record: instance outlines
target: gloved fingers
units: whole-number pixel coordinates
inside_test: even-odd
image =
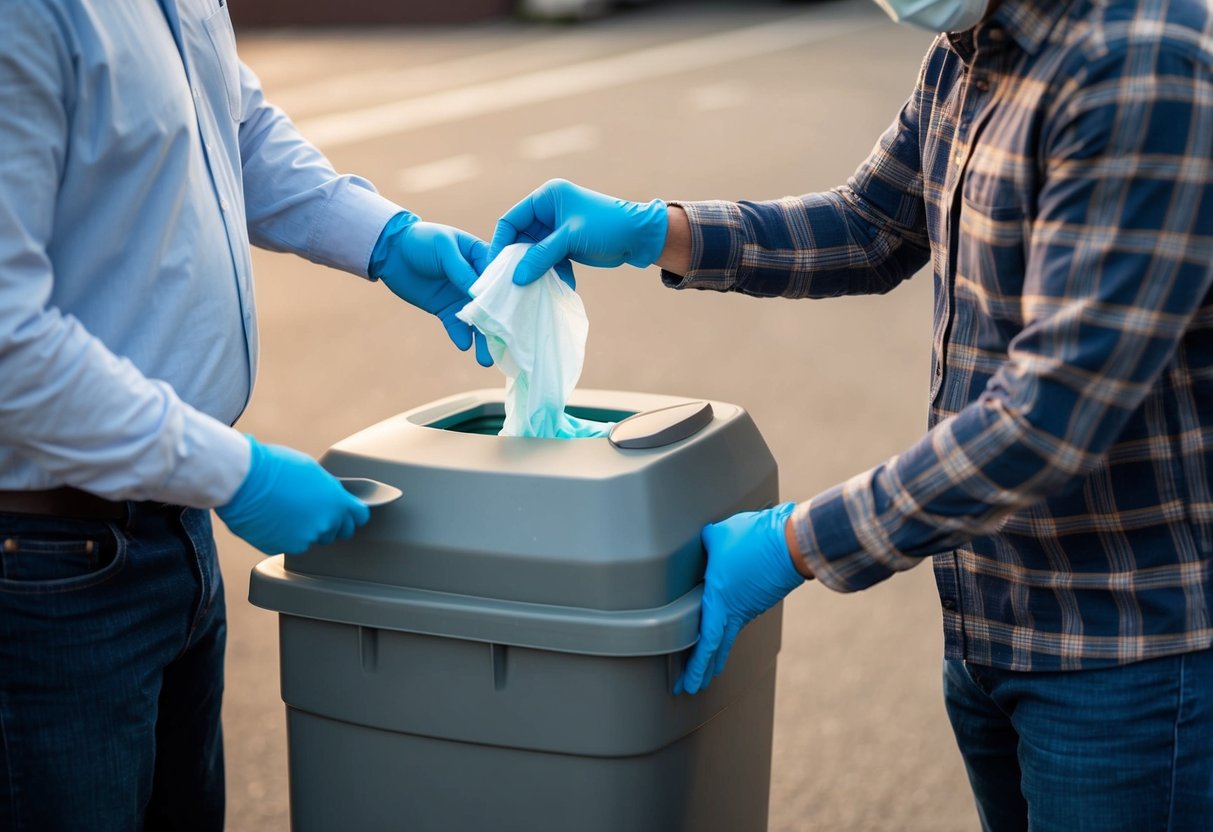
[[[473,345],[473,331],[471,326],[456,317],[453,312],[440,318],[451,340],[459,350],[466,351]]]
[[[494,363],[488,344],[487,338],[480,331],[461,320],[452,311],[443,315],[441,319],[452,341],[459,350],[466,351],[474,345],[476,359],[479,365],[485,367],[491,367]]]
[[[287,554],[293,554],[297,552],[287,552],[285,548],[281,545],[277,546],[269,540],[250,535],[246,537],[232,530],[235,533],[256,549],[266,555]]]
[[[524,226],[514,226],[509,217],[513,212],[518,210],[520,203],[508,211],[512,211],[497,221],[497,226],[492,232],[492,240],[489,244],[489,262],[496,260],[496,258],[506,246],[516,243],[526,243],[529,234],[525,234],[525,229],[531,226],[529,222]]]
[[[350,537],[358,526],[364,525],[370,518],[370,509],[363,501],[351,494],[334,478],[335,484],[340,491],[338,498],[339,502],[332,506],[332,514],[327,518],[323,529],[317,534],[315,542],[322,545],[330,544],[340,537],[344,539]]]
[[[360,499],[349,494],[349,508],[345,516],[353,522],[355,527],[360,527],[364,525],[369,521],[371,512],[370,507]]]
[[[312,541],[294,538],[282,544],[281,548],[283,554],[290,555],[296,555],[301,554],[307,550],[311,544]]]
[[[515,242],[519,243],[532,244],[539,242],[553,230],[551,228],[535,226],[532,230],[524,230],[519,232]]]
[[[685,693],[693,695],[705,688],[710,680],[708,676],[708,669],[714,658],[719,637],[710,640],[702,633],[700,639],[694,648],[682,675],[676,685],[674,691],[675,695]]]
[[[522,235],[520,229],[516,228],[507,218],[504,217],[498,220],[489,248],[489,258],[490,262],[497,257],[504,248],[518,241]]]
[[[489,247],[482,240],[466,233],[460,240],[461,250],[465,258],[471,265],[477,276],[481,275],[491,261],[489,254]]]
[[[332,543],[336,538],[341,528],[340,520],[328,525],[316,538],[314,543],[320,545],[327,545]]]
[[[716,656],[714,670],[713,668],[712,678],[719,676],[724,669],[733,645],[742,628],[742,624],[735,622],[729,624],[725,631],[724,636]]]
[[[345,540],[352,537],[357,527],[353,516],[348,515],[343,518],[337,533],[336,538],[341,540]]]
[[[682,675],[674,687],[674,694],[684,693],[694,694],[707,685],[705,677],[712,663],[723,636],[725,624],[724,614],[720,612],[709,594],[705,593],[702,610],[700,635]]]
[[[539,201],[550,201],[547,191],[551,183],[547,183],[534,191],[510,209],[498,220],[490,246],[490,260],[498,255],[503,248],[518,241],[519,236],[541,221],[536,208]]]
[[[576,290],[576,282],[571,262],[568,258],[555,265],[555,270],[559,278],[572,289]]]
[[[443,242],[439,243],[438,254],[440,264],[444,277],[457,287],[465,294],[470,294],[469,290],[479,276],[468,259],[472,254],[470,244],[466,255],[464,251],[464,241],[461,239],[457,241],[447,237]]]
[[[493,358],[491,354],[486,336],[477,329],[473,328],[473,332],[475,343],[475,353],[477,362],[484,367],[489,367],[493,366]]]
[[[526,285],[535,281],[562,261],[567,260],[570,231],[566,224],[559,227],[545,239],[533,245],[520,260],[513,275],[513,282],[517,285]]]
[[[309,456],[293,449],[275,445],[261,445],[250,438],[252,459],[250,471],[234,499],[217,512],[233,532],[266,554],[281,552],[290,555],[302,553],[312,545],[331,543],[338,534],[348,533],[369,519],[371,509],[345,489],[340,481]]]

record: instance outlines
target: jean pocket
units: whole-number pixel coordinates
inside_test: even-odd
[[[214,51],[220,77],[224,86],[230,117],[236,121],[240,120],[242,113],[242,102],[239,59],[237,53],[234,31],[226,2],[220,8],[203,21]]]
[[[108,579],[120,571],[125,561],[126,548],[124,536],[111,523],[49,519],[44,521],[26,520],[16,525],[0,524],[0,592],[34,593],[62,592],[89,587]]]

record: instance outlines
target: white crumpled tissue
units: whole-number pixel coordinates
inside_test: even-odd
[[[548,438],[582,438],[606,436],[613,424],[572,417],[563,409],[581,374],[589,325],[582,299],[551,270],[529,285],[517,287],[512,280],[515,268],[530,246],[516,243],[503,249],[468,291],[473,298],[456,316],[485,334],[494,363],[506,375],[505,420],[499,435]]]

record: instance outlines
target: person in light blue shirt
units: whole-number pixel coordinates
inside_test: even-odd
[[[455,317],[484,262],[485,244],[457,229],[420,221],[356,177],[340,175],[263,96],[256,76],[240,62],[224,0],[16,0],[5,4],[0,36],[0,829],[219,829],[223,822],[223,769],[219,721],[225,629],[223,599],[208,510],[214,508],[234,532],[265,552],[294,552],[353,533],[369,513],[309,456],[244,436],[232,427],[249,399],[257,368],[257,332],[249,244],[291,253],[386,284],[396,295],[438,316],[458,348],[471,348],[475,333]],[[481,339],[477,358],[490,362]]]

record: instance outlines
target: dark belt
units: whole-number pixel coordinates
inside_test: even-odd
[[[127,506],[125,502],[108,500],[84,491],[70,487],[62,487],[50,490],[30,491],[0,490],[0,513],[28,514],[68,518],[112,521],[125,520],[127,515]]]

